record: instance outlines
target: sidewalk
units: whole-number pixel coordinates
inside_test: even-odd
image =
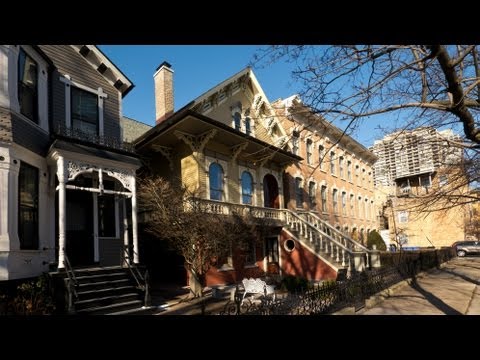
[[[202,300],[205,306],[204,315],[215,315],[222,311],[224,307],[230,298],[230,291],[234,289],[234,286],[226,286],[222,287],[215,297],[212,297],[212,288],[205,288],[204,294],[204,298],[192,298],[190,291],[188,287],[179,287],[175,285],[169,286],[163,286],[152,289],[151,300],[152,309],[150,313],[153,315],[202,315]]]
[[[394,294],[369,309],[365,308],[355,314],[358,315],[480,315],[480,257],[471,257],[467,258],[456,258],[443,265],[440,269],[435,269],[418,276],[416,281],[410,281],[396,290]]]

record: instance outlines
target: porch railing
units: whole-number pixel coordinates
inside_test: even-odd
[[[328,234],[347,247],[351,249],[365,253],[366,258],[365,261],[366,268],[370,268],[371,264],[371,255],[372,251],[360,243],[356,241],[347,235],[324,220],[319,217],[315,214],[311,212],[300,212],[299,214],[316,227],[320,229],[324,232]]]
[[[298,231],[299,235],[317,252],[322,252],[328,255],[336,262],[350,271],[353,269],[361,271],[371,267],[371,250],[347,236],[323,220],[311,213],[297,213],[288,209],[278,209],[239,204],[202,199],[197,199],[204,211],[218,214],[227,215],[237,214],[241,216],[251,216],[255,218],[266,218],[280,221],[289,225],[293,230]],[[366,259],[359,259],[364,256]]]
[[[146,307],[150,306],[151,300],[150,296],[149,281],[149,276],[148,269],[146,270],[144,275],[142,275],[140,269],[135,265],[132,266],[132,261],[135,251],[132,246],[123,245],[122,248],[121,263],[128,268],[130,273],[134,279],[136,284],[137,288],[144,292],[144,306]]]
[[[68,307],[68,312],[73,314],[74,310],[74,299],[77,300],[78,296],[76,289],[78,285],[78,281],[77,280],[72,266],[65,251],[64,258],[64,263],[65,269],[67,276],[67,285]]]

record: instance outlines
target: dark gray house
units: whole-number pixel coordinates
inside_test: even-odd
[[[138,262],[135,173],[140,164],[128,145],[122,142],[121,120],[122,116],[122,99],[133,87],[133,83],[94,45],[56,45],[52,46],[0,45],[0,281],[37,276],[55,266],[64,268],[68,259],[73,266],[120,265],[122,246],[128,245],[134,248],[135,262]]]

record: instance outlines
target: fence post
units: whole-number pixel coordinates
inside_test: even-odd
[[[364,256],[363,252],[353,252],[354,260],[354,267],[355,271],[360,272],[365,270],[365,265]]]
[[[370,264],[371,268],[380,268],[381,266],[380,255],[380,251],[376,250],[372,250],[370,253]]]

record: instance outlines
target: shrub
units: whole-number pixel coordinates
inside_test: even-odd
[[[21,315],[36,315],[51,314],[55,308],[50,292],[47,274],[44,274],[36,280],[31,280],[18,285],[16,291],[16,295],[11,302],[11,308],[13,308],[13,313]]]
[[[282,280],[282,288],[286,289],[289,292],[300,292],[305,291],[310,288],[310,284],[308,280],[304,278],[298,277],[291,275],[286,275]]]
[[[386,245],[379,233],[375,230],[371,230],[368,236],[367,242],[367,246],[369,249],[373,249],[373,245],[376,245],[377,250],[386,251]]]

